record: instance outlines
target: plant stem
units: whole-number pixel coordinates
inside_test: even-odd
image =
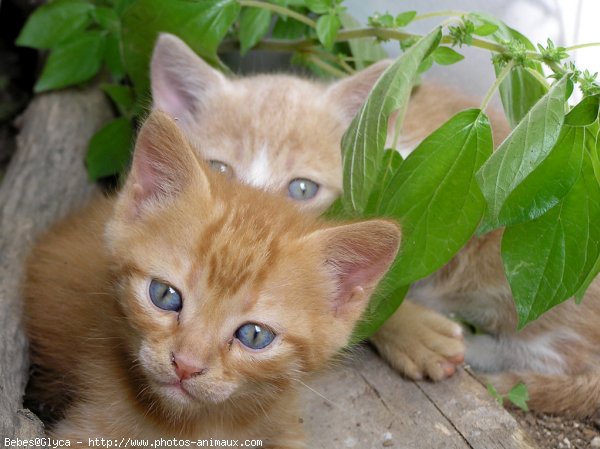
[[[344,59],[340,58],[338,58],[337,62],[339,63],[342,68],[344,68],[348,74],[351,74],[356,73],[356,70],[347,63]]]
[[[413,21],[424,20],[431,18],[449,16],[458,16],[458,17],[468,14],[464,11],[450,10],[439,10],[441,11],[436,11],[428,13],[421,14],[414,17]]]
[[[477,47],[488,50],[498,53],[504,53],[506,49],[503,45],[493,42],[481,39],[476,38],[472,38],[472,42],[469,46]],[[453,40],[451,36],[443,36],[440,43],[443,44],[452,44]]]
[[[554,73],[562,75],[565,73],[565,70],[557,63],[553,61],[544,61],[546,64]]]
[[[549,88],[549,84],[547,80],[541,73],[536,70],[530,68],[526,68],[527,71],[533,76],[543,85]]]
[[[494,83],[488,91],[481,104],[480,108],[483,112],[486,109],[493,95],[503,81],[509,73],[511,69],[515,66],[515,62],[510,60],[498,75]]]
[[[323,70],[332,75],[339,78],[348,75],[343,71],[338,69],[325,62],[314,54],[308,54],[308,60]]]
[[[593,43],[587,43],[575,45],[568,47],[565,48],[566,51],[569,52],[580,49],[591,47],[600,46],[600,42],[595,42]]]
[[[337,34],[336,41],[344,41],[352,39],[361,38],[373,37],[384,40],[394,39],[395,40],[401,40],[414,37],[419,38],[423,36],[416,34],[389,28],[382,28],[368,27],[366,28],[360,28],[348,30],[342,30]]]
[[[344,42],[352,39],[369,38],[375,38],[381,40],[395,40],[399,41],[411,38],[421,39],[422,35],[388,28],[382,28],[366,27],[339,31],[336,37],[336,42]],[[293,52],[320,44],[316,38],[306,38],[304,39],[291,40],[279,39],[263,39],[253,48],[272,51]],[[507,50],[504,45],[478,38],[472,38],[472,42],[469,46],[483,49],[498,53],[503,53]],[[269,5],[265,9],[289,11],[285,8],[255,0],[237,0],[242,4],[248,6],[263,7],[263,5]],[[546,63],[550,67],[555,70],[557,66],[553,66],[548,62],[543,60],[542,56],[538,53],[534,51],[527,51],[525,55],[529,58]],[[218,51],[227,51],[237,47],[230,41],[224,41]],[[443,36],[440,42],[442,44],[454,44],[453,40],[451,36]],[[301,20],[298,16],[311,22],[311,27],[315,22],[297,13],[290,11],[295,16],[290,16],[307,23],[305,20]],[[593,44],[581,44],[580,48],[587,46],[591,46]]]
[[[383,40],[402,40],[410,38],[421,38],[422,35],[407,32],[394,29],[378,28],[367,27],[348,30],[341,30],[336,37],[336,41],[345,41],[360,38],[375,38]],[[257,48],[285,51],[293,51],[319,44],[316,38],[308,38],[310,39],[288,40],[282,40],[264,39],[257,44]],[[472,46],[477,47],[499,53],[503,53],[506,49],[503,45],[481,39],[472,38]],[[442,36],[441,44],[449,44],[453,42],[451,36]],[[532,52],[532,55],[539,57],[537,53]],[[250,0],[239,0],[242,1],[252,1]]]
[[[441,22],[439,26],[440,26],[443,28],[449,27],[452,24],[458,22],[462,22],[462,18],[460,17],[452,16],[454,17],[450,17]]]
[[[278,14],[290,17],[311,27],[312,28],[316,28],[316,22],[302,14],[294,11],[285,7],[270,3],[258,0],[237,0],[241,6],[252,7],[268,10],[278,13]]]
[[[332,54],[322,50],[317,47],[315,48],[307,49],[306,52],[313,54],[319,57],[320,59],[325,60],[338,65],[342,67],[346,72],[346,74],[351,74],[355,72],[353,68],[342,59]]]

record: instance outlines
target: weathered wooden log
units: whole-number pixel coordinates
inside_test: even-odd
[[[17,150],[0,185],[0,434],[2,447],[5,438],[31,438],[43,436],[41,423],[32,413],[23,409],[22,397],[27,380],[28,368],[27,346],[21,325],[21,307],[20,284],[23,272],[23,262],[35,238],[51,224],[88,199],[94,187],[88,182],[84,168],[84,156],[90,136],[112,116],[110,106],[99,89],[91,88],[87,90],[71,90],[37,96],[30,104],[21,119],[22,126],[17,139]]]
[[[536,447],[510,414],[498,405],[485,388],[469,373],[461,368],[451,379],[435,383],[425,381],[414,382],[403,379],[368,348],[361,350],[356,349],[353,359],[314,379],[302,391],[305,408],[303,417],[308,437],[308,447],[315,449],[346,448],[386,448],[469,449],[532,449]]]

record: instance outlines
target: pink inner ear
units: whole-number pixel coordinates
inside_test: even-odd
[[[336,290],[334,294],[332,305],[336,315],[356,316],[355,312],[361,312],[366,305],[366,301],[379,281],[383,277],[395,258],[399,246],[400,232],[396,224],[385,221],[373,220],[329,228],[320,234],[325,237],[327,258],[325,264],[329,266],[336,285]]]
[[[158,176],[158,171],[153,167],[153,163],[150,158],[148,152],[142,150],[137,151],[134,157],[135,183],[139,186],[137,194],[138,198],[135,198],[139,201],[142,201],[155,194],[160,190],[158,186],[159,182]]]
[[[193,110],[193,106],[190,98],[188,98],[178,90],[177,82],[167,81],[164,76],[157,76],[153,78],[152,88],[153,90],[153,108],[162,110],[166,112],[174,118],[181,118],[184,114]]]
[[[177,193],[183,188],[185,173],[182,173],[181,164],[170,154],[166,153],[166,149],[158,148],[144,136],[139,136],[138,143],[134,155],[131,175],[133,183],[131,188],[132,208],[132,212],[137,216],[144,205],[154,200],[158,200]]]
[[[198,56],[183,41],[172,35],[162,33],[156,43],[151,62],[151,79],[153,98],[153,109],[163,110],[173,117],[184,120],[189,114],[197,114],[202,107],[202,101],[207,92],[215,89],[226,80],[218,71],[211,67]]]
[[[368,290],[376,284],[380,277],[384,275],[389,265],[389,260],[374,260],[370,258],[363,258],[359,256],[356,260],[328,261],[334,268],[338,282],[338,287],[334,301],[336,309],[341,307],[350,300],[355,290],[359,287]]]

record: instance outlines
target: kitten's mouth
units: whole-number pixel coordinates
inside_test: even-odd
[[[179,381],[174,381],[170,382],[159,382],[160,387],[167,392],[170,397],[176,396],[177,397],[184,397],[190,400],[198,401],[196,397],[186,389],[183,383]]]

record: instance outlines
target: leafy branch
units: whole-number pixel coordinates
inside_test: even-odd
[[[403,245],[396,261],[376,292],[369,309],[369,320],[362,323],[356,335],[369,336],[399,306],[410,284],[444,266],[477,233],[482,234],[503,226],[502,255],[505,273],[514,294],[521,327],[571,296],[581,299],[600,268],[600,88],[593,73],[578,68],[567,59],[572,51],[595,47],[600,43],[585,43],[566,48],[551,43],[534,46],[525,36],[491,16],[450,10],[421,14],[411,10],[396,14],[373,14],[366,25],[358,23],[347,14],[342,0],[205,0],[201,2],[152,0],[53,0],[33,12],[16,43],[50,52],[35,89],[39,92],[85,83],[98,76],[120,116],[105,125],[91,140],[86,162],[90,179],[119,174],[127,165],[136,122],[148,104],[150,54],[159,31],[177,34],[208,62],[227,71],[218,53],[240,50],[242,54],[254,49],[295,53],[295,60],[320,75],[339,77],[355,72],[386,56],[380,44],[393,39],[405,52],[381,77],[342,140],[344,192],[328,215],[363,216],[384,215],[402,221]],[[395,111],[404,111],[417,78],[433,64],[448,65],[462,61],[461,46],[475,47],[492,53],[496,79],[481,102],[481,107],[459,112],[422,141],[404,161],[398,153],[385,148],[388,120]],[[493,153],[491,126],[484,111],[497,90],[512,132]],[[443,23],[425,36],[406,30],[413,21],[442,17]],[[573,108],[568,102],[575,84],[579,86],[584,98]],[[398,140],[404,116],[399,113],[395,124],[394,141]],[[547,66],[552,76],[546,76],[542,66]]]

